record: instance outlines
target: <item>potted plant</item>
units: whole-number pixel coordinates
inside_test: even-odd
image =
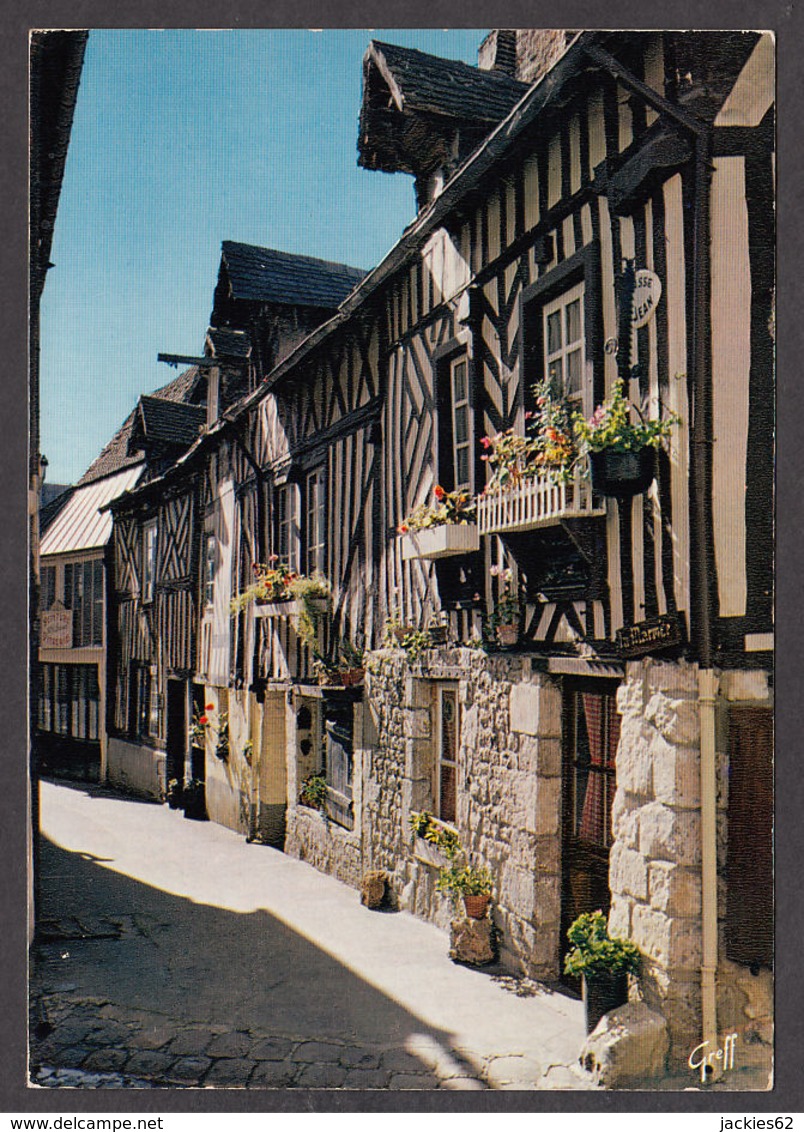
[[[456,902],[461,897],[467,917],[479,920],[485,918],[491,898],[493,884],[490,872],[487,868],[453,861],[449,866],[441,869],[436,885],[439,891],[448,892]]]
[[[328,580],[318,572],[308,576],[297,575],[289,582],[287,587],[289,594],[297,603],[297,612],[295,620],[296,632],[302,642],[310,647],[314,647],[318,644],[319,631],[328,613],[331,599],[331,586]]]
[[[364,659],[364,654],[363,650],[354,646],[347,638],[341,642],[339,649],[341,660],[341,676],[344,686],[353,686],[362,684],[365,676]]]
[[[403,560],[422,559],[432,560],[453,555],[469,553],[479,549],[479,535],[476,523],[476,504],[466,489],[448,492],[440,485],[434,487],[434,501],[433,505],[421,504],[398,526],[398,533],[403,536],[402,550]]]
[[[233,616],[253,603],[259,606],[267,606],[286,603],[292,599],[291,585],[299,578],[299,573],[280,561],[277,555],[272,554],[266,563],[253,563],[252,568],[255,578],[254,582],[230,601],[230,610]]]
[[[565,957],[564,970],[566,974],[580,976],[582,980],[582,994],[586,1015],[587,1033],[591,1032],[604,1014],[627,1001],[627,975],[639,973],[641,954],[632,941],[609,937],[606,918],[601,910],[581,914],[567,930],[567,937],[574,947]]]
[[[341,669],[337,661],[324,656],[316,650],[313,650],[313,670],[316,674],[319,686],[326,687],[342,686],[343,682]]]
[[[318,774],[311,774],[304,779],[301,785],[299,803],[305,807],[325,811],[327,796],[327,786],[325,776]]]
[[[180,808],[182,803],[182,791],[181,784],[177,778],[170,778],[167,783],[166,798],[169,808],[174,809]]]
[[[618,381],[606,401],[597,407],[592,417],[587,420],[579,413],[574,414],[573,421],[574,432],[582,452],[588,455],[593,489],[606,496],[628,498],[646,491],[655,477],[656,451],[679,419],[675,414],[659,419],[632,421],[630,411],[632,407],[639,412],[625,397],[622,383]]]
[[[490,572],[491,576],[500,578],[502,587],[491,617],[491,624],[496,632],[500,645],[504,647],[512,647],[518,643],[519,635],[520,602],[513,580],[512,568],[505,568],[498,566],[492,566]]]

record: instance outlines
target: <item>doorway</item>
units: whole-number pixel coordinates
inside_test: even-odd
[[[171,795],[170,782],[176,782],[179,788],[183,785],[185,777],[185,763],[187,752],[187,686],[184,681],[176,679],[167,679],[167,722],[166,745],[166,774],[168,786],[168,795]]]
[[[563,741],[563,798],[561,960],[562,980],[569,986],[579,990],[579,980],[562,974],[564,957],[569,948],[566,931],[579,914],[600,910],[607,915],[610,906],[609,857],[612,840],[611,816],[616,784],[616,754],[620,731],[620,719],[616,709],[616,681],[567,681],[564,688]]]

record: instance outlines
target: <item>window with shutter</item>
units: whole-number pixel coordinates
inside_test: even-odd
[[[325,708],[325,772],[328,791],[327,806],[328,816],[337,823],[351,829],[354,822],[352,804],[353,737],[353,711],[351,703],[326,703]]]
[[[773,966],[774,913],[773,842],[773,720],[771,708],[732,708],[729,732],[728,842],[726,868],[727,890],[726,952],[729,959],[755,969]]]

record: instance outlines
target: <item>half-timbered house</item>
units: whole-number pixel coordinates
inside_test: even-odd
[[[561,977],[566,926],[581,912],[605,909],[612,933],[633,938],[645,956],[639,993],[667,1022],[673,1063],[727,1031],[739,1034],[745,1059],[767,1053],[770,1039],[772,942],[771,811],[773,420],[773,42],[759,33],[587,33],[498,31],[482,45],[479,70],[377,42],[366,51],[358,149],[361,165],[415,176],[418,215],[383,261],[332,304],[330,315],[283,356],[263,347],[243,395],[164,479],[164,487],[197,466],[209,554],[202,554],[196,671],[199,701],[225,744],[205,738],[209,815],[267,840],[356,886],[369,867],[386,871],[391,901],[446,927],[453,913],[436,886],[438,862],[408,821],[425,810],[492,874],[499,958],[506,967],[549,981]],[[569,407],[586,419],[618,388],[646,421],[666,422],[666,437],[645,480],[629,489],[590,481],[583,459],[564,478],[529,473],[492,492],[483,458],[500,434],[523,437],[542,408],[535,385],[551,376]],[[311,649],[292,603],[248,604],[228,619],[230,601],[271,554],[301,573],[327,575],[332,604]],[[456,546],[398,530],[417,507],[430,504],[436,487],[477,497],[477,521]],[[212,323],[256,336],[261,308],[223,297],[230,264],[226,245]],[[366,683],[358,688],[316,683],[311,660],[323,667],[365,651]],[[506,588],[516,610],[517,645],[502,648],[494,630]],[[325,779],[318,807],[302,804],[310,775]]]
[[[204,419],[204,409],[189,403],[198,392],[197,373],[186,374],[140,400],[136,408],[73,488],[63,493],[52,509],[41,542],[40,629],[39,653],[40,675],[36,720],[41,768],[71,777],[116,781],[114,753],[110,762],[106,723],[108,677],[107,656],[115,647],[108,628],[109,609],[112,521],[107,505],[166,462],[173,463],[177,455],[194,440]]]

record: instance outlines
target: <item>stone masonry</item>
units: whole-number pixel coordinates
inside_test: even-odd
[[[662,663],[649,660],[628,664],[626,679],[618,692],[618,709],[623,719],[617,758],[617,787],[613,810],[613,842],[610,859],[610,884],[612,896],[609,924],[612,935],[633,939],[645,957],[640,983],[643,1000],[667,1019],[671,1042],[670,1060],[682,1063],[700,1040],[701,892],[700,756],[696,666],[680,663]]]
[[[447,930],[454,912],[449,899],[435,888],[442,859],[430,844],[410,834],[409,820],[411,813],[434,809],[436,756],[433,712],[435,687],[445,681],[457,687],[461,710],[457,828],[463,846],[475,864],[488,866],[494,879],[493,912],[500,962],[508,969],[540,979],[555,979],[558,974],[560,911],[561,712],[560,690],[549,678],[532,672],[529,660],[518,656],[487,655],[477,649],[445,648],[428,651],[423,662],[411,665],[402,649],[386,650],[372,655],[367,682],[364,748],[355,761],[355,783],[363,761],[362,806],[355,800],[355,830],[350,834],[299,807],[289,817],[288,851],[358,887],[365,869],[386,870],[390,901]],[[361,854],[345,860],[347,846]]]
[[[664,1015],[670,1032],[670,1066],[682,1066],[701,1039],[701,969],[702,955],[700,764],[700,732],[696,665],[645,660],[628,665],[626,679],[618,692],[618,708],[623,718],[617,760],[617,788],[613,811],[613,843],[610,860],[611,907],[609,925],[612,935],[632,938],[646,957],[638,987],[646,1004]],[[773,975],[765,970],[754,974],[726,959],[723,932],[726,904],[725,870],[728,841],[728,714],[731,703],[771,704],[766,673],[744,671],[721,675],[717,712],[717,844],[719,881],[718,914],[721,927],[719,946],[717,1016],[718,1031],[739,1033],[741,1068],[771,1064]]]

